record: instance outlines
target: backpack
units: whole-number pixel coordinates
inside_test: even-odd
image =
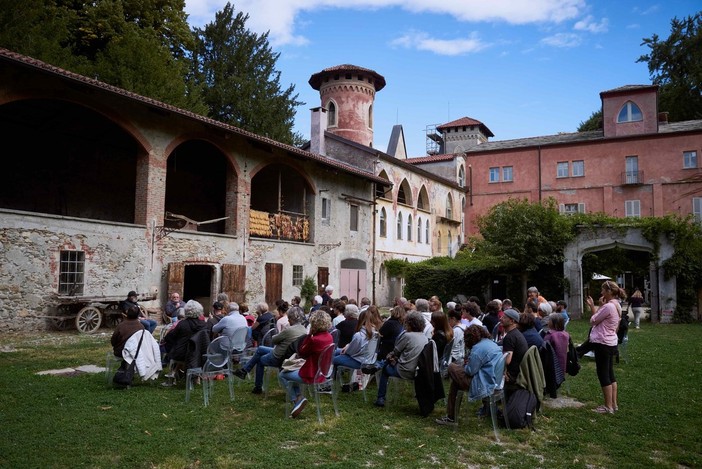
[[[579,363],[578,354],[576,349],[573,344],[572,339],[569,338],[569,342],[567,354],[566,367],[566,373],[571,376],[575,376],[580,372],[581,366]]]
[[[534,431],[533,420],[533,416],[536,410],[537,402],[536,396],[531,392],[525,389],[517,389],[512,394],[507,402],[505,409],[505,416],[509,424],[510,429],[516,429],[528,427]]]

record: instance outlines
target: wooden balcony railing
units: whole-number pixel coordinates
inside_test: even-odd
[[[310,242],[310,226],[309,217],[301,215],[288,213],[273,213],[254,210],[250,210],[249,232],[250,236],[271,239],[288,240],[306,242]]]

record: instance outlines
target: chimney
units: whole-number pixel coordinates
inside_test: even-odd
[[[658,115],[658,120],[659,124],[668,124],[668,116],[669,112],[659,112]]]
[[[322,107],[311,108],[311,129],[310,152],[325,156],[325,139],[324,134],[327,128],[327,109]]]

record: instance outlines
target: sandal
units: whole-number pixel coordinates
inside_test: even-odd
[[[601,414],[613,414],[614,412],[614,410],[607,407],[603,405],[602,405],[592,410],[595,412]]]

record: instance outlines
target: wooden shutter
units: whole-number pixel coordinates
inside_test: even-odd
[[[265,300],[269,305],[269,307],[273,308],[275,301],[282,298],[282,288],[283,268],[282,264],[267,263],[265,266],[266,283],[265,292]]]
[[[178,292],[183,298],[184,292],[184,269],[185,265],[181,262],[174,262],[168,264],[168,290],[166,293],[166,300],[170,297],[170,292]]]
[[[226,292],[231,300],[238,303],[242,303],[246,301],[245,295],[246,277],[246,265],[224,264],[222,266],[222,280],[221,291]]]

